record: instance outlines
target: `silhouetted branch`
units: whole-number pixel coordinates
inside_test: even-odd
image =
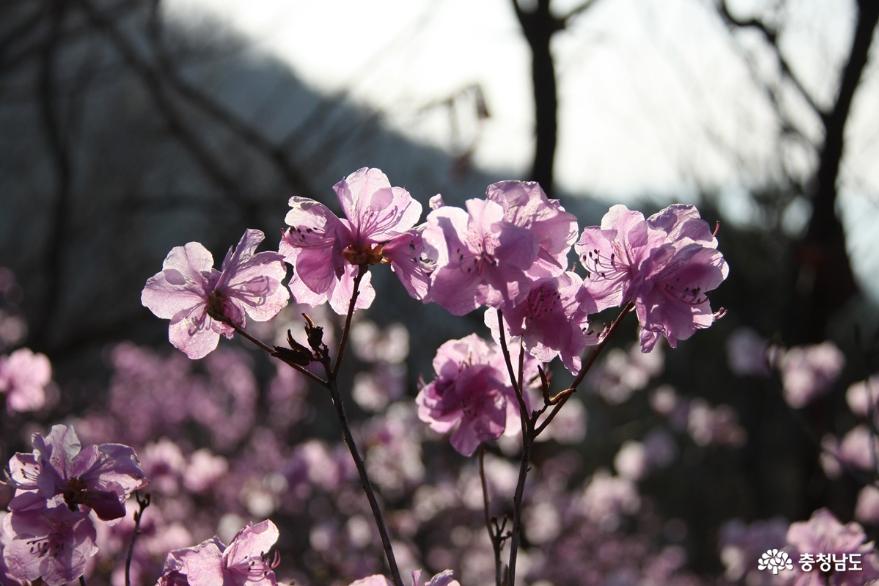
[[[549,0],[538,0],[534,9],[528,12],[520,5],[519,0],[511,0],[514,10],[532,54],[532,87],[535,109],[535,149],[530,178],[540,183],[547,192],[553,192],[554,162],[558,136],[558,123],[557,119],[558,101],[555,66],[551,50],[551,40],[553,35],[564,28],[564,21],[551,13]]]
[[[779,31],[771,27],[757,17],[745,18],[736,17],[731,11],[726,0],[717,0],[717,9],[724,22],[730,27],[757,30],[772,50],[781,70],[783,77],[789,81],[814,112],[822,119],[827,115],[826,111],[805,87],[800,79],[795,73],[785,56],[779,44]]]
[[[48,331],[56,315],[61,291],[67,222],[70,212],[72,184],[72,165],[67,139],[56,104],[57,95],[55,77],[58,54],[58,32],[63,25],[67,6],[64,0],[47,0],[50,17],[50,22],[44,42],[39,79],[39,99],[43,131],[54,169],[55,188],[56,192],[51,219],[51,226],[46,244],[45,261],[47,279],[46,296],[40,316],[35,328],[34,345],[38,347],[44,346],[48,337]]]
[[[127,64],[139,78],[147,90],[156,107],[162,115],[170,131],[187,149],[211,181],[229,200],[234,202],[250,221],[256,221],[253,205],[240,195],[236,182],[224,169],[222,165],[189,127],[184,123],[182,115],[166,91],[160,72],[140,56],[135,48],[116,27],[114,22],[98,9],[88,0],[78,0],[95,28],[105,35]]]
[[[176,68],[164,49],[161,37],[161,28],[158,14],[159,0],[154,0],[148,27],[150,40],[156,54],[159,67],[165,81],[192,104],[224,127],[273,163],[288,183],[288,188],[311,192],[306,176],[289,160],[287,144],[274,144],[259,131],[230,109],[222,105],[196,86],[188,82]]]

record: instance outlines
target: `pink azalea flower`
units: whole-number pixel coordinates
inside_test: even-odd
[[[279,537],[278,529],[269,519],[256,524],[249,524],[236,534],[227,547],[216,536],[193,547],[176,550],[168,554],[162,576],[156,586],[277,586],[277,580],[273,569],[277,566],[277,557],[271,559],[268,554]]]
[[[52,374],[51,365],[48,359],[45,355],[33,352],[26,348],[20,348],[7,357],[0,357],[0,394],[5,394],[8,413],[36,411],[45,405],[45,387],[50,383]]]
[[[528,295],[520,303],[503,307],[504,321],[508,340],[513,336],[522,338],[528,352],[540,362],[547,363],[558,355],[569,372],[576,372],[580,369],[581,355],[585,348],[598,342],[598,335],[589,330],[588,314],[594,312],[594,305],[582,285],[581,277],[572,272],[567,272],[555,277],[544,277],[534,282]],[[490,310],[485,313],[484,320],[495,340],[499,340],[499,334],[497,313]]]
[[[534,236],[525,229],[504,221],[504,208],[496,202],[476,199],[466,201],[467,210],[445,206],[430,213],[424,237],[437,251],[437,267],[432,274],[429,300],[437,303],[454,315],[463,315],[482,305],[498,306],[504,303],[518,302],[526,295],[530,287],[531,279],[527,272],[537,259],[537,246]]]
[[[675,348],[678,341],[689,338],[696,330],[709,327],[719,315],[712,311],[706,293],[716,288],[728,276],[728,267],[721,253],[716,250],[717,243],[708,225],[693,206],[676,204],[668,207],[645,220],[642,214],[620,205],[613,206],[602,220],[601,227],[587,227],[575,247],[581,262],[589,273],[585,286],[596,302],[598,310],[633,302],[641,328],[642,351],[649,352],[662,335]]]
[[[485,199],[501,204],[504,210],[504,221],[529,231],[537,241],[537,257],[534,264],[527,272],[533,278],[559,275],[568,267],[568,254],[578,235],[578,225],[575,216],[567,212],[558,200],[548,198],[538,183],[531,181],[502,181],[487,186]]]
[[[841,371],[845,363],[845,358],[841,351],[830,341],[815,345],[791,348],[782,352],[777,362],[780,370],[785,399],[794,409],[803,407],[829,390]]]
[[[466,209],[442,206],[430,213],[424,237],[436,251],[436,268],[432,273],[429,300],[437,303],[453,314],[462,315],[482,305],[495,307],[519,303],[528,294],[533,280],[561,274],[566,268],[568,251],[576,238],[576,219],[559,205],[558,201],[548,199],[537,183],[530,182],[504,181],[488,186],[485,200],[471,199],[466,202]]]
[[[417,298],[423,289],[418,283],[424,279],[423,272],[430,270],[429,261],[420,262],[425,252],[419,233],[412,231],[420,217],[423,208],[404,188],[391,186],[387,177],[380,169],[362,168],[335,184],[333,188],[343,209],[345,219],[340,219],[324,205],[312,199],[294,196],[288,201],[291,208],[284,221],[291,227],[284,232],[279,250],[296,273],[289,284],[296,302],[317,305],[328,301],[338,314],[346,314],[359,266],[389,262],[409,292]],[[375,295],[368,274],[363,277],[356,309],[364,309],[370,306]],[[391,256],[383,255],[387,245]]]
[[[125,515],[124,502],[128,495],[144,483],[144,473],[132,448],[119,444],[101,444],[83,448],[73,428],[55,424],[46,438],[36,433],[33,437],[33,453],[19,453],[11,458],[9,465],[11,479],[17,490],[9,508],[14,511],[31,507],[35,501],[48,501],[54,505],[61,501],[72,510],[80,506],[92,508],[101,520],[115,519]]]
[[[164,261],[162,270],[147,281],[141,296],[142,303],[158,317],[170,320],[169,341],[192,359],[202,358],[217,347],[220,333],[230,339],[234,331],[232,324],[244,328],[247,316],[256,321],[266,321],[272,318],[288,303],[289,293],[281,282],[287,273],[280,254],[272,252],[254,253],[265,237],[260,230],[247,229],[237,245],[228,250],[219,271],[213,268],[213,257],[202,244],[195,242],[173,248]]]
[[[34,502],[30,507],[15,511],[3,518],[4,527],[3,531],[9,538],[3,549],[3,557],[9,574],[18,579],[34,581],[40,578],[49,586],[65,585],[78,579],[84,573],[87,562],[98,552],[95,527],[86,512],[72,511],[63,504],[49,507],[45,501]]]
[[[440,346],[434,359],[433,364],[437,378],[421,389],[416,399],[418,407],[418,417],[438,433],[451,433],[451,444],[462,455],[471,456],[481,443],[497,439],[508,430],[518,430],[518,407],[504,366],[502,371],[503,358],[474,333],[460,340],[451,340]]]

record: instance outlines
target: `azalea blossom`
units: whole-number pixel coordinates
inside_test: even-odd
[[[588,292],[582,286],[582,279],[573,272],[566,272],[554,277],[544,277],[534,282],[528,296],[518,304],[504,306],[503,315],[507,338],[521,337],[528,352],[540,362],[547,363],[558,355],[569,372],[576,372],[580,369],[581,355],[586,347],[598,342],[598,334],[589,329],[588,315],[594,307]],[[499,340],[498,317],[496,311],[487,310],[483,319],[491,331],[495,340]]]
[[[561,207],[557,200],[549,200],[536,183],[530,182],[505,181],[489,185],[485,200],[471,199],[465,202],[466,210],[448,206],[439,207],[429,214],[424,237],[437,252],[436,268],[432,273],[429,300],[437,303],[455,315],[463,315],[482,305],[494,307],[519,303],[529,292],[533,281],[542,277],[558,275],[565,270],[567,254],[576,236],[577,226],[575,218]]]
[[[45,355],[33,352],[26,348],[22,348],[5,357],[0,357],[0,395],[5,395],[6,408],[9,413],[35,411],[43,407],[46,399],[45,388],[50,383],[52,375],[51,364]]]
[[[162,575],[156,586],[277,586],[277,580],[274,570],[278,563],[277,556],[270,558],[269,552],[279,537],[278,529],[269,519],[255,524],[249,524],[239,531],[227,547],[216,536],[193,547],[175,550],[168,554]]]
[[[71,510],[63,504],[51,506],[44,500],[34,500],[30,506],[13,512],[3,518],[3,532],[8,539],[2,552],[8,574],[20,580],[34,581],[40,579],[49,586],[58,586],[70,583],[82,576],[89,560],[98,553],[95,528],[87,512]]]
[[[63,503],[73,512],[81,506],[93,509],[100,519],[107,520],[115,519],[125,515],[125,498],[144,484],[144,475],[134,451],[129,446],[108,443],[90,446],[83,448],[73,428],[62,425],[54,425],[46,438],[38,434],[33,434],[33,453],[17,453],[9,462],[10,477],[17,491],[9,506],[14,511],[32,508],[35,502],[47,501],[52,505]]]
[[[471,456],[481,443],[495,440],[508,431],[515,433],[519,428],[518,405],[503,362],[503,356],[474,334],[458,340],[451,340],[440,346],[433,361],[433,366],[437,377],[421,389],[416,399],[418,407],[418,417],[438,433],[451,433],[450,443],[462,455]]]
[[[578,236],[578,226],[576,217],[566,211],[557,199],[549,199],[538,183],[531,181],[508,181],[495,182],[486,188],[485,199],[500,204],[504,210],[504,221],[529,231],[536,238],[537,254],[534,264],[527,272],[533,278],[558,275],[568,267],[568,255]]]
[[[247,229],[237,245],[228,250],[219,271],[213,268],[213,257],[202,244],[195,242],[173,248],[164,261],[162,270],[147,281],[141,296],[142,304],[158,317],[170,320],[169,341],[193,360],[202,358],[215,349],[221,334],[231,339],[235,327],[245,327],[247,316],[256,321],[266,321],[278,314],[289,301],[289,293],[281,282],[287,273],[280,254],[272,252],[254,252],[265,237],[260,230]]]
[[[430,252],[414,229],[421,215],[422,207],[404,188],[391,186],[387,176],[379,169],[361,168],[333,186],[345,217],[341,220],[329,208],[313,199],[295,196],[289,200],[290,210],[284,220],[289,227],[283,235],[279,251],[296,272],[289,283],[294,299],[301,304],[318,305],[328,301],[338,314],[347,313],[355,278],[361,266],[388,262],[411,294],[417,298],[424,295],[425,274],[431,270]],[[362,279],[356,309],[364,309],[370,307],[375,295],[368,272]]]
[[[662,335],[674,348],[678,341],[689,338],[696,330],[709,327],[721,314],[712,311],[706,293],[718,287],[728,274],[728,266],[721,253],[716,250],[717,242],[708,225],[693,206],[674,204],[645,220],[642,214],[620,205],[613,206],[603,218],[600,226],[586,228],[575,246],[581,263],[589,271],[585,286],[596,303],[598,310],[633,302],[641,329],[641,348],[648,353]]]

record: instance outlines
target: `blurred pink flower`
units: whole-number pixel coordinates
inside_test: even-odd
[[[798,586],[819,586],[827,584],[833,586],[859,586],[879,577],[879,561],[872,542],[868,542],[862,527],[854,521],[843,526],[832,513],[823,508],[814,512],[809,520],[791,524],[787,534],[787,543],[795,552],[818,554],[860,554],[863,570],[856,572],[836,572],[832,570],[829,574],[815,570],[811,572],[803,572],[795,565],[795,571],[799,574],[794,583]]]
[[[774,580],[765,573],[758,571],[756,563],[762,553],[772,548],[778,548],[785,540],[788,524],[784,519],[774,518],[747,524],[737,518],[724,524],[720,529],[719,536],[720,556],[725,568],[725,576],[728,580],[738,583],[743,580],[745,584],[763,584],[770,585]]]
[[[847,404],[853,413],[858,416],[866,418],[872,415],[874,418],[879,417],[879,409],[877,409],[877,403],[879,403],[879,374],[875,374],[865,380],[854,383],[848,389],[846,395]]]
[[[746,327],[739,327],[727,338],[727,353],[730,370],[735,374],[741,376],[768,376],[770,372],[767,353],[768,349],[768,342],[753,330]]]
[[[855,516],[860,522],[875,526],[879,525],[879,488],[873,485],[866,485],[860,491],[857,500],[855,511]]]
[[[110,520],[125,516],[124,502],[129,494],[143,485],[145,477],[134,451],[129,446],[107,443],[83,448],[73,428],[62,425],[54,425],[46,438],[37,433],[33,435],[33,453],[17,453],[9,462],[11,479],[17,490],[9,508],[14,511],[31,507],[36,500],[44,500],[56,505],[59,500],[72,509],[83,506],[93,509],[101,520]]]
[[[217,347],[220,333],[231,339],[235,326],[244,327],[248,316],[255,321],[266,321],[272,318],[288,303],[289,293],[281,282],[287,273],[280,254],[272,252],[254,253],[265,237],[260,230],[248,229],[237,244],[227,252],[219,271],[213,268],[213,257],[202,244],[195,242],[173,248],[163,263],[163,270],[147,280],[141,296],[142,303],[158,317],[170,320],[169,341],[192,359],[203,358]]]
[[[46,399],[45,388],[50,383],[52,375],[51,364],[45,355],[33,352],[26,348],[22,348],[5,357],[0,357],[0,395],[5,395],[6,408],[9,413],[34,411],[43,407]]]
[[[75,581],[84,573],[87,562],[99,551],[95,544],[96,530],[87,512],[72,511],[63,503],[51,507],[43,500],[35,501],[30,506],[13,512],[3,518],[4,531],[7,541],[3,550],[3,558],[9,574],[17,579],[34,581],[40,579],[49,586],[59,586]]]
[[[236,534],[227,547],[216,536],[193,547],[175,550],[168,554],[162,576],[156,586],[277,586],[277,581],[274,571],[277,560],[269,558],[269,552],[279,537],[278,529],[271,521],[266,520],[256,524],[249,524]]]
[[[598,343],[599,336],[589,329],[588,314],[595,311],[588,294],[582,287],[582,279],[573,272],[566,272],[557,276],[541,278],[533,283],[529,293],[520,303],[502,306],[508,341],[513,336],[522,338],[526,348],[539,362],[548,363],[558,355],[567,369],[573,373],[580,369],[581,355],[587,346]],[[489,327],[495,340],[499,340],[497,311],[487,310],[484,317],[485,324]]]
[[[794,347],[781,352],[776,360],[781,376],[785,399],[789,405],[795,408],[802,408],[819,396],[828,391],[837,378],[845,363],[845,358],[841,351],[831,342],[824,342],[817,345]]]
[[[472,334],[459,340],[451,340],[440,346],[433,361],[434,368],[437,378],[420,390],[416,401],[418,408],[418,417],[438,433],[451,433],[451,445],[462,455],[471,456],[481,443],[497,439],[506,432],[510,406],[515,404],[508,378],[498,367],[497,353],[491,350],[486,342]]]
[[[384,262],[383,248],[388,245],[392,267],[408,290],[416,298],[424,293],[425,273],[430,271],[429,262],[423,266],[418,261],[427,253],[417,231],[411,232],[420,218],[422,207],[404,188],[391,186],[387,176],[379,169],[361,168],[332,186],[344,211],[345,219],[340,219],[324,205],[312,199],[295,196],[289,200],[290,209],[284,221],[289,225],[282,238],[279,250],[296,273],[289,283],[294,299],[301,304],[318,305],[328,301],[336,313],[345,314],[353,291],[353,282],[359,266]],[[364,309],[370,306],[375,296],[368,272],[362,281],[356,308]]]
[[[716,250],[717,243],[707,223],[701,219],[695,206],[676,204],[664,209],[645,220],[642,214],[620,205],[613,206],[603,218],[600,226],[586,227],[575,247],[581,262],[589,273],[584,285],[596,302],[598,311],[633,301],[641,328],[641,348],[646,352],[651,350],[660,336],[664,336],[672,347],[676,347],[677,341],[689,338],[696,330],[709,327],[719,315],[711,310],[706,293],[718,287],[728,274],[728,266],[721,253]]]

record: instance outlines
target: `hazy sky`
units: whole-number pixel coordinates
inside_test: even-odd
[[[603,0],[556,38],[553,48],[557,62],[560,91],[560,131],[557,165],[558,184],[573,192],[596,193],[622,199],[647,192],[685,200],[700,186],[720,186],[731,192],[724,200],[726,210],[745,217],[748,210],[741,187],[772,174],[779,159],[772,137],[775,119],[708,0]],[[531,165],[533,119],[528,50],[508,0],[375,0],[368,2],[333,0],[169,0],[171,12],[192,17],[204,9],[221,17],[229,26],[253,38],[258,49],[286,59],[306,82],[324,91],[347,90],[349,98],[389,113],[388,121],[414,138],[447,147],[475,142],[475,163],[524,176]],[[843,202],[861,275],[879,275],[876,226],[879,221],[879,101],[879,65],[874,58],[854,106],[843,173]],[[847,0],[800,0],[785,17],[784,49],[798,72],[823,103],[830,103],[840,62],[849,41],[854,6]],[[448,110],[430,106],[474,84],[484,92],[491,117],[479,125],[466,98],[457,112],[462,126],[456,139],[451,132]],[[784,155],[793,168],[812,168],[810,159],[793,150]],[[798,122],[805,133],[818,136],[817,123],[805,110]],[[555,0],[552,7],[560,14],[577,2]],[[757,55],[757,65],[771,72],[776,64]],[[743,15],[756,1],[732,3]],[[758,37],[744,37],[749,46],[760,47]],[[796,107],[795,95],[786,97]]]

